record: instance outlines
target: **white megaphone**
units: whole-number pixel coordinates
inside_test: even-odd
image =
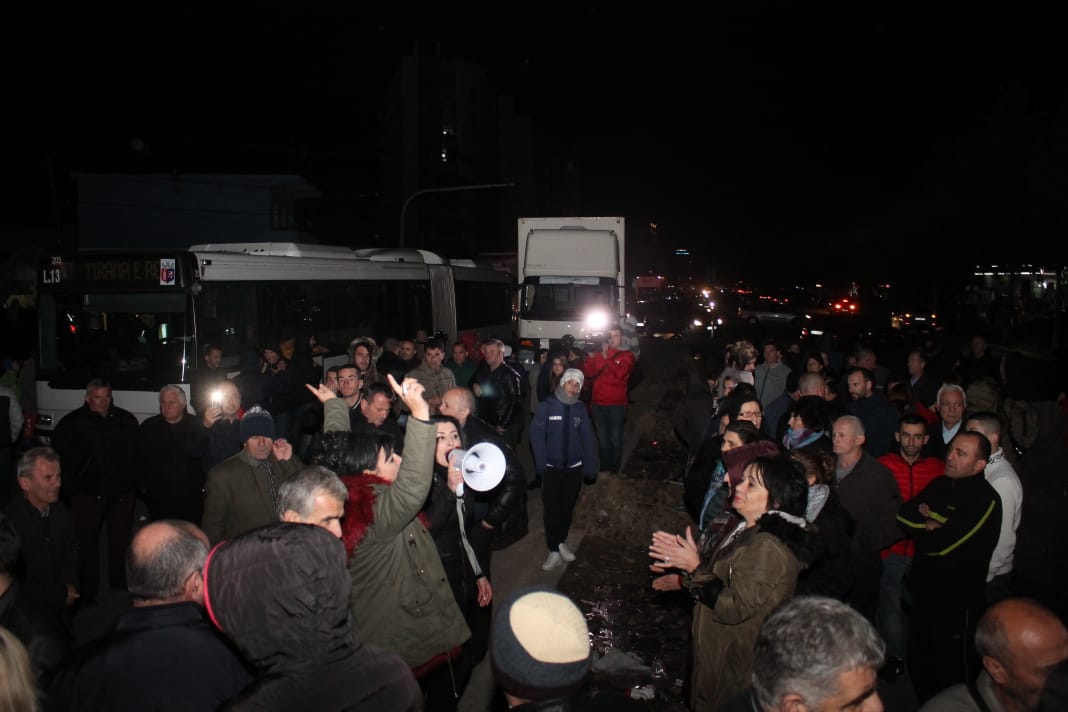
[[[462,496],[464,483],[476,491],[481,492],[492,490],[502,481],[506,467],[506,461],[503,453],[500,448],[490,443],[479,443],[466,450],[454,449],[447,454],[451,466],[459,466],[464,482],[458,485],[456,492],[457,497]]]

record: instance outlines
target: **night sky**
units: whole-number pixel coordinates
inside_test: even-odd
[[[779,278],[820,270],[869,276],[898,276],[904,268],[925,275],[983,262],[1065,261],[1068,220],[1068,53],[1054,11],[913,3],[728,2],[677,10],[606,3],[546,4],[503,2],[461,15],[414,8],[393,16],[355,4],[349,9],[312,10],[292,4],[251,6],[245,11],[185,7],[14,18],[6,24],[7,116],[16,116],[6,135],[7,225],[51,224],[49,166],[56,177],[63,220],[73,220],[71,171],[298,172],[324,184],[345,179],[372,193],[375,186],[352,176],[368,175],[382,91],[399,58],[414,49],[485,65],[500,91],[515,96],[516,113],[534,119],[539,155],[564,156],[584,177],[585,214],[624,214],[630,233],[654,221],[661,243],[694,246],[738,276]],[[539,212],[554,215],[561,207],[545,204]],[[134,137],[145,141],[146,150],[131,149]]]

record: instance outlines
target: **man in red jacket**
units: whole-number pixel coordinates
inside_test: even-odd
[[[902,593],[904,581],[910,570],[915,548],[913,539],[903,539],[882,551],[882,575],[880,584],[879,627],[887,646],[887,660],[884,669],[884,676],[895,678],[904,672],[908,622],[902,607]],[[902,502],[906,502],[922,491],[933,479],[944,474],[944,462],[938,458],[922,456],[922,451],[928,440],[926,420],[918,414],[908,413],[900,418],[897,431],[894,436],[899,451],[885,454],[878,460],[892,472],[900,490]]]
[[[623,443],[623,431],[628,394],[628,380],[634,365],[634,356],[631,351],[621,350],[622,332],[618,326],[613,326],[599,353],[595,353],[587,357],[583,365],[584,376],[592,382],[592,415],[599,442],[600,470],[602,474],[618,472],[620,468]]]

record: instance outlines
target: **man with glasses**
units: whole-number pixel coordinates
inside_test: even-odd
[[[82,648],[53,676],[48,697],[56,709],[73,710],[131,709],[174,709],[178,701],[189,709],[216,709],[253,681],[245,666],[202,614],[204,583],[200,572],[209,551],[208,537],[193,524],[178,520],[164,520],[147,525],[134,536],[126,557],[126,577],[134,608],[120,614],[111,634]]]

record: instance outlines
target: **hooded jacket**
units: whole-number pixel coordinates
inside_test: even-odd
[[[584,476],[594,476],[598,467],[598,458],[591,425],[584,405],[568,395],[561,384],[555,392],[540,403],[531,422],[530,431],[530,440],[536,471],[540,473],[545,471],[547,467],[562,469],[570,468],[581,462]]]
[[[350,490],[342,533],[355,544],[348,563],[351,585],[350,605],[359,635],[367,642],[398,653],[411,668],[422,664],[460,645],[470,637],[470,632],[456,603],[432,537],[418,517],[431,485],[436,429],[432,424],[409,418],[406,428],[404,458],[396,480],[389,484],[363,475],[346,479]],[[338,398],[325,402],[325,430],[346,432],[349,421],[346,404]],[[363,530],[356,539],[349,533]],[[361,493],[355,500],[353,491]]]
[[[295,709],[334,710],[412,710],[421,708],[421,695],[411,672],[400,658],[365,643],[358,638],[349,607],[350,584],[342,544],[326,530],[315,525],[280,523],[258,529],[215,547],[205,566],[205,607],[216,626],[231,639],[259,673],[254,683],[225,708],[233,710],[272,710]]]

